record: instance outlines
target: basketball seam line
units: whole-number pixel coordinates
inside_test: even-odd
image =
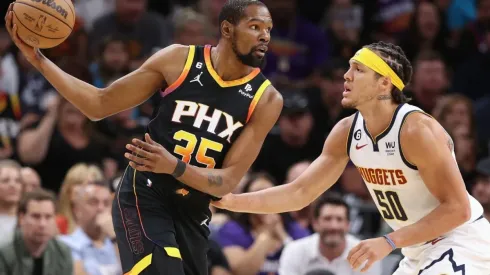
[[[63,0],[67,5],[70,9],[72,13],[75,20],[76,22],[76,13],[75,12],[70,5],[66,0]]]
[[[37,7],[26,3],[24,2],[17,2],[14,4],[21,4],[32,7],[33,8],[43,12],[49,15],[65,25],[72,31],[73,29],[66,23],[60,19],[56,16],[52,14],[51,13]],[[20,20],[18,17],[17,18]]]
[[[60,38],[54,38],[46,37],[42,35],[38,34],[35,32],[34,32],[25,26],[22,22],[18,17],[15,12],[15,10],[13,13],[19,22],[20,23],[21,23],[24,28],[34,34],[43,38],[50,39],[56,39],[56,40],[60,39],[64,39],[64,37]]]

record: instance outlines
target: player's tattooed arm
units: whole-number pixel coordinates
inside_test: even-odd
[[[248,171],[260,152],[261,147],[267,135],[277,120],[282,110],[282,96],[270,85],[263,94],[251,118],[242,132],[230,149],[226,156],[221,169],[202,168],[185,164],[183,161],[176,158],[159,144],[153,141],[149,135],[145,135],[145,141],[134,139],[133,144],[129,144],[125,147],[133,153],[126,153],[125,157],[129,159],[131,167],[141,171],[151,171],[157,173],[164,173],[171,174],[181,182],[195,189],[216,197],[220,197],[231,192],[238,184],[247,171]]]
[[[437,207],[424,217],[415,223],[389,234],[396,246],[401,248],[427,242],[443,235],[469,220],[471,214],[468,197],[465,185],[456,163],[451,153],[446,147],[453,147],[452,141],[439,123],[424,114],[415,113],[409,115],[401,131],[400,142],[405,156],[409,162],[416,165],[422,179],[427,188],[440,203]],[[447,143],[439,141],[447,139]]]
[[[340,121],[334,128],[328,136],[321,154],[297,179],[292,182],[260,191],[237,195],[231,194],[224,197],[221,201],[213,202],[216,207],[230,210],[236,212],[255,213],[260,214],[277,213],[295,211],[302,209],[308,205],[333,185],[337,181],[347,165],[348,159],[346,144],[349,130],[352,123],[352,116]]]

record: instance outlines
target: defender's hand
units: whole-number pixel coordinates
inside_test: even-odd
[[[131,144],[127,144],[126,147],[132,153],[125,153],[125,157],[130,160],[129,165],[139,171],[149,171],[157,173],[164,173],[169,174],[173,172],[176,166],[177,162],[176,158],[167,151],[163,146],[152,140],[149,134],[145,134],[145,141],[137,139],[133,139]]]
[[[211,201],[211,205],[212,205],[218,208],[228,210],[233,210],[234,197],[235,195],[230,193],[224,196],[218,201]]]
[[[353,248],[350,251],[347,258],[350,264],[355,271],[367,260],[367,262],[361,272],[365,272],[371,267],[373,263],[380,260],[384,258],[392,252],[392,248],[383,236],[378,238],[365,240],[361,242]]]
[[[21,40],[17,33],[18,27],[16,24],[13,24],[13,9],[14,3],[11,3],[6,14],[5,19],[5,25],[8,32],[12,40],[15,44],[20,50],[26,58],[34,67],[39,68],[39,63],[42,56],[41,52],[36,48],[30,46]]]

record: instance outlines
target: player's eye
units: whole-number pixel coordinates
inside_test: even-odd
[[[258,26],[256,25],[251,25],[251,29],[256,30],[258,29]]]

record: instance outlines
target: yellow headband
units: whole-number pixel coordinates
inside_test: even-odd
[[[405,86],[402,81],[399,77],[390,67],[385,61],[372,51],[367,48],[363,48],[356,52],[356,53],[352,59],[357,61],[370,68],[381,75],[385,77],[390,77],[391,83],[402,92]]]

